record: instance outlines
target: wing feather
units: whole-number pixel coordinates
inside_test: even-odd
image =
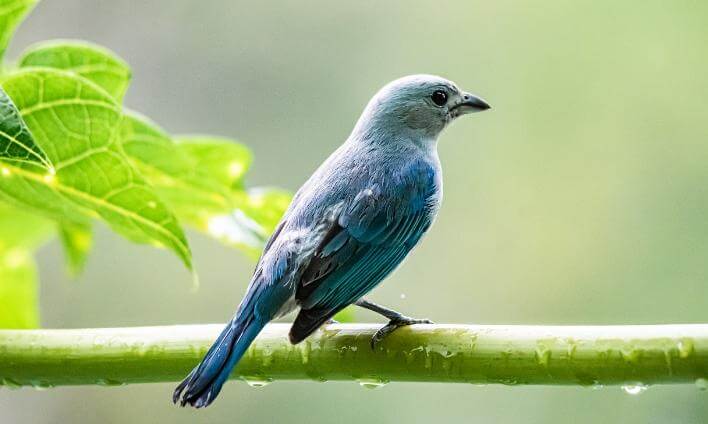
[[[388,202],[377,199],[378,192],[375,188],[364,190],[357,195],[353,204],[344,210],[323,244],[317,248],[303,273],[296,291],[296,298],[302,308],[290,332],[291,341],[296,342],[304,338],[343,308],[361,298],[397,267],[431,224],[431,215],[420,199],[407,199],[395,208],[391,208]]]

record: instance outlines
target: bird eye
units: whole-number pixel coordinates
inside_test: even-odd
[[[446,104],[447,100],[447,95],[444,91],[440,90],[437,90],[432,93],[431,98],[434,104],[438,106],[442,106]]]

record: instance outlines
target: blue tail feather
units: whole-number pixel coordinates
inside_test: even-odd
[[[224,329],[207,353],[204,358],[179,385],[175,390],[173,396],[173,403],[179,402],[181,406],[189,405],[199,408],[208,406],[217,396],[232,370],[261,330],[265,324],[252,316],[242,319],[237,315]]]

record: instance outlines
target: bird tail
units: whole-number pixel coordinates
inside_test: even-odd
[[[265,322],[249,314],[238,314],[229,322],[202,360],[176,388],[173,395],[173,403],[179,402],[181,406],[189,405],[197,408],[206,407],[216,398],[232,370],[261,330],[265,327]],[[251,316],[241,318],[245,315]]]

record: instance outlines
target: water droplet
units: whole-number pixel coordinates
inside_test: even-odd
[[[694,350],[694,345],[692,339],[683,339],[679,341],[677,346],[680,358],[687,358],[693,354]]]
[[[247,377],[245,376],[241,378],[251,387],[257,388],[264,387],[272,383],[273,379],[272,378],[264,377],[250,377],[252,376]]]
[[[147,202],[147,206],[152,209],[156,208],[157,207],[157,203],[156,202],[151,200]]]
[[[535,350],[535,354],[538,364],[544,367],[548,367],[549,360],[551,356],[551,349],[543,343],[539,342]]]
[[[626,393],[632,395],[637,395],[647,390],[648,386],[641,383],[637,383],[637,384],[628,385],[624,385],[622,386],[622,390]]]
[[[357,380],[360,386],[369,389],[376,389],[385,386],[389,381],[374,377],[370,377],[368,378],[362,378]]]
[[[591,390],[600,390],[604,388],[605,387],[603,384],[596,380],[593,380],[590,386],[589,386]]]
[[[424,348],[425,355],[424,368],[430,370],[432,367],[432,355],[430,354],[430,350],[429,346]]]
[[[699,378],[695,380],[695,384],[699,391],[704,391],[708,390],[708,379],[704,378]]]
[[[400,294],[400,299],[406,299],[406,295],[403,293]]]
[[[10,169],[9,169],[6,167],[2,167],[1,172],[3,176],[9,176],[11,173]]]
[[[626,349],[620,349],[620,353],[622,357],[626,362],[635,363],[640,359],[643,353],[642,349],[638,349],[633,347]]]
[[[54,387],[54,385],[46,381],[38,380],[40,381],[31,381],[30,383],[34,389],[39,390],[45,390]]]
[[[311,349],[311,345],[309,341],[305,339],[305,341],[300,349],[300,353],[302,362],[303,365],[307,365],[309,361],[309,357]]]

